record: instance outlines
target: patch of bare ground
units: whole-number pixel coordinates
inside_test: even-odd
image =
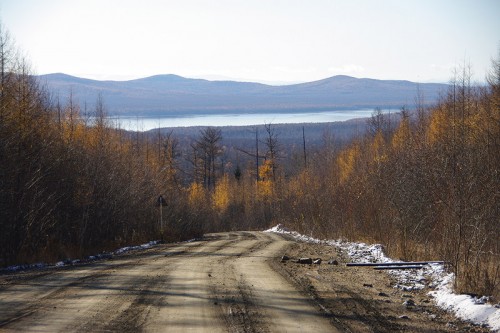
[[[292,259],[285,261],[278,259],[271,261],[272,267],[309,296],[314,303],[337,322],[335,326],[346,332],[490,332],[486,328],[458,320],[453,315],[434,306],[431,297],[427,294],[429,289],[409,292],[394,288],[395,282],[387,272],[374,270],[370,268],[354,267],[347,267],[348,258],[340,249],[325,245],[305,243],[292,243],[283,253]],[[322,264],[296,264],[293,259],[302,257],[321,258]],[[326,263],[331,259],[336,260],[338,265]]]

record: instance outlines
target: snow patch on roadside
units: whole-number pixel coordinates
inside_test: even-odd
[[[146,249],[150,248],[159,243],[159,241],[150,241],[148,243],[136,246],[130,246],[121,248],[113,252],[115,254],[120,254],[131,251],[136,250]]]
[[[467,295],[453,293],[452,289],[454,277],[455,276],[451,273],[444,275],[434,291],[428,293],[433,296],[438,306],[446,310],[453,312],[458,317],[479,324],[487,324],[493,331],[500,332],[500,309],[498,304],[494,306],[487,304],[488,298],[483,296],[479,298]]]
[[[437,305],[442,308],[453,313],[459,318],[479,324],[487,324],[494,332],[500,332],[500,310],[499,305],[493,306],[487,303],[487,297],[478,298],[467,295],[461,295],[453,293],[454,274],[446,272],[442,264],[431,264],[420,270],[388,270],[387,272],[396,278],[397,282],[396,287],[406,291],[421,290],[427,286],[432,289],[429,293],[434,299]],[[276,226],[264,231],[285,234],[291,236],[298,241],[335,246],[341,249],[347,253],[353,262],[360,263],[383,263],[394,262],[394,260],[384,255],[383,245],[348,242],[343,240],[321,240],[300,234],[287,228],[280,223]]]
[[[25,270],[40,269],[50,267],[61,267],[75,265],[84,262],[88,262],[112,258],[114,254],[115,255],[119,255],[130,251],[137,250],[141,250],[150,248],[160,243],[160,241],[151,241],[141,245],[135,246],[131,246],[123,247],[114,251],[110,252],[104,252],[96,255],[92,255],[82,260],[78,259],[68,259],[52,264],[41,263],[21,265],[16,265],[10,266],[0,270],[0,271],[13,272],[21,271]],[[190,240],[186,242],[193,241]]]
[[[5,268],[0,268],[0,272],[17,272],[27,270],[41,269],[51,267],[61,267],[75,265],[81,263],[83,263],[113,258],[114,255],[118,255],[135,250],[142,250],[150,248],[161,243],[161,241],[157,240],[140,245],[123,247],[111,252],[105,252],[98,254],[89,256],[84,259],[68,259],[52,264],[42,263],[13,265]],[[175,244],[185,243],[189,243],[198,241],[202,238],[194,238],[189,240],[178,242]]]
[[[10,266],[3,269],[4,271],[13,272],[24,270],[33,269],[41,269],[47,267],[47,264],[43,263],[34,263],[36,264],[32,264],[16,265]]]

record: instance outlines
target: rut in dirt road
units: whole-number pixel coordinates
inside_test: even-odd
[[[309,299],[269,266],[268,261],[280,256],[290,242],[277,235],[257,232],[235,232],[209,235],[200,241],[174,245],[162,245],[146,251],[127,255],[103,262],[64,269],[19,273],[0,277],[0,331],[25,332],[132,332],[143,331],[166,332],[338,332],[327,317],[311,304]]]

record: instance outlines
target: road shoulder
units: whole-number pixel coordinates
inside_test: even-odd
[[[450,314],[434,306],[431,297],[427,294],[428,290],[407,292],[393,287],[395,283],[386,272],[373,270],[368,268],[346,267],[344,263],[349,262],[348,256],[339,249],[333,246],[300,242],[291,244],[283,253],[292,259],[282,263],[280,259],[270,260],[270,265],[305,294],[325,312],[333,317],[338,327],[347,332],[393,332],[397,331],[414,332],[489,332],[489,330],[457,319]],[[301,257],[323,258],[321,265],[296,264],[293,259]],[[330,265],[326,263],[331,259],[336,260],[339,265]]]

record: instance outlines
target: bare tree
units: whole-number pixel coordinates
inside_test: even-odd
[[[179,186],[179,183],[177,174],[179,169],[179,165],[178,160],[181,155],[179,144],[179,140],[173,135],[173,131],[169,131],[163,139],[163,144],[164,166],[164,170],[166,174],[167,187],[170,189]]]
[[[222,138],[221,130],[212,127],[208,127],[205,129],[200,131],[200,138],[196,140],[196,147],[202,152],[203,170],[203,182],[206,188],[214,188],[216,180],[216,162],[218,158],[222,155],[222,148],[221,144]]]
[[[272,124],[265,124],[265,127],[267,135],[265,139],[264,138],[264,143],[267,148],[266,155],[266,159],[270,162],[272,169],[273,181],[276,181],[276,174],[278,166],[277,161],[279,157],[281,146],[278,140],[278,134],[272,126]]]

